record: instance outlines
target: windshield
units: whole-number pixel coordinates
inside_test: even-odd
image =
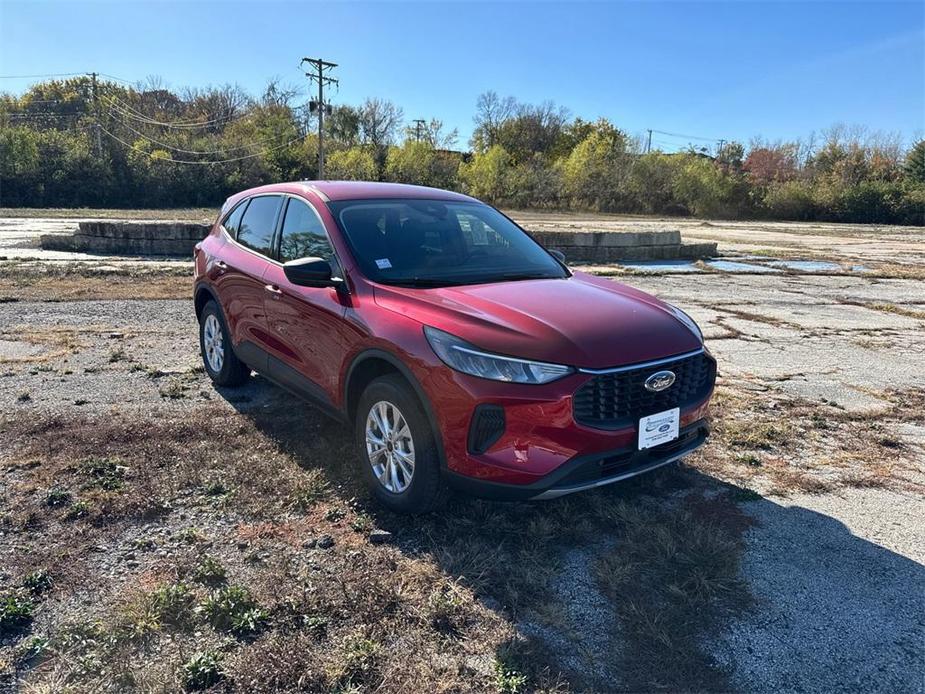
[[[473,284],[526,279],[564,278],[569,274],[548,252],[512,222],[489,206],[474,202],[452,202],[429,200],[379,199],[332,202],[329,206],[343,231],[358,263],[366,276],[377,282],[413,286],[445,286],[457,284]]]

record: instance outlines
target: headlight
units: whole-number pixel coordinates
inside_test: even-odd
[[[474,376],[499,381],[529,384],[544,384],[563,377],[573,372],[572,368],[568,366],[525,360],[484,352],[454,335],[425,325],[424,332],[429,343],[439,358],[452,369]]]
[[[698,337],[702,344],[704,340],[702,332],[694,320],[685,312],[674,305],[668,304],[668,306],[675,316]]]

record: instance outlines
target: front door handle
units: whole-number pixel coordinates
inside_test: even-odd
[[[280,298],[282,294],[282,290],[280,290],[278,286],[269,284],[265,285],[265,290],[270,293],[276,298]]]

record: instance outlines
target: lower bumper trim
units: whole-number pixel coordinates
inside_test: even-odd
[[[656,469],[674,462],[685,456],[702,443],[702,439],[694,448],[689,449],[662,460],[656,461],[645,466],[630,471],[592,482],[566,487],[549,489],[534,497],[530,500],[549,500],[570,494],[604,486],[636,476]]]
[[[456,488],[479,497],[502,500],[548,500],[574,493],[607,485],[639,475],[670,464],[689,454],[703,444],[709,436],[709,426],[703,419],[682,429],[678,440],[664,444],[665,450],[660,451],[658,447],[641,451],[630,448],[573,458],[545,477],[528,485],[505,484],[478,479],[449,472],[446,480]]]

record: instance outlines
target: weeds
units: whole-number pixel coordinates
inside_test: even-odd
[[[230,633],[240,636],[247,636],[256,634],[265,627],[269,619],[269,614],[259,606],[247,589],[239,586],[227,586],[212,593],[198,608],[216,630]]]
[[[215,651],[196,652],[182,667],[182,676],[184,688],[190,691],[198,691],[207,689],[219,683],[224,677],[221,667],[222,659],[221,655]]]
[[[15,633],[27,627],[32,621],[35,606],[31,599],[19,592],[0,593],[0,637]]]
[[[203,555],[196,565],[192,573],[192,580],[198,583],[208,586],[216,586],[225,583],[226,579],[226,569],[215,558],[209,555]]]
[[[28,574],[23,581],[23,587],[27,589],[32,595],[40,595],[51,590],[53,583],[47,570],[43,569],[39,569]]]

